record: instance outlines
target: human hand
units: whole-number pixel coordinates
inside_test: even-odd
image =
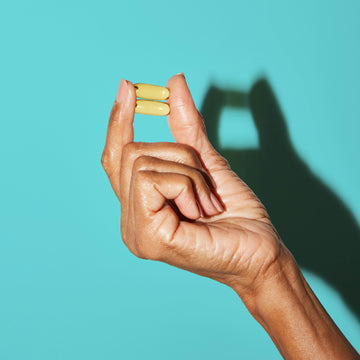
[[[174,266],[214,279],[230,286],[250,305],[250,298],[268,280],[276,276],[282,267],[282,259],[292,259],[273,226],[264,207],[247,185],[232,172],[226,160],[215,151],[207,137],[203,120],[195,106],[183,75],[179,74],[170,79],[167,86],[170,90],[169,102],[171,110],[167,120],[176,143],[141,143],[133,142],[133,121],[136,95],[132,83],[122,80],[110,117],[106,143],[102,158],[102,163],[114,190],[121,203],[121,226],[122,238],[129,250],[137,256],[143,258],[162,261]]]
[[[135,105],[135,90],[132,84],[122,80],[110,117],[106,142],[102,158],[102,163],[114,190],[121,203],[121,226],[122,238],[129,250],[138,257],[162,261],[175,266],[219,281],[233,288],[255,318],[266,330],[285,359],[293,360],[318,359],[360,359],[358,354],[336,326],[309,287],[291,254],[283,244],[274,228],[264,207],[251,190],[231,170],[226,160],[215,151],[207,137],[203,120],[195,107],[184,77],[180,74],[171,78],[166,86],[170,89],[170,111],[168,122],[176,143],[133,143],[133,124]]]

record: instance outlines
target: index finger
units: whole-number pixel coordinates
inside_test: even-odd
[[[133,125],[136,97],[134,86],[128,81],[122,79],[120,83],[117,95],[111,111],[107,132],[106,141],[101,160],[102,164],[109,179],[116,196],[120,199],[120,170],[122,153],[125,145],[133,141],[134,137]]]

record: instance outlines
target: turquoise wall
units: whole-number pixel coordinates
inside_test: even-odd
[[[158,359],[280,359],[280,355],[263,330],[249,315],[235,293],[218,283],[159,263],[137,259],[122,245],[119,229],[119,206],[100,164],[109,114],[120,79],[164,85],[170,76],[181,71],[185,73],[196,103],[208,116],[209,135],[264,201],[283,239],[293,251],[317,295],[346,336],[360,351],[360,296],[359,292],[360,202],[359,180],[360,82],[360,2],[354,1],[208,1],[65,1],[19,1],[0,4],[0,152],[1,156],[0,203],[0,359]],[[144,141],[172,141],[165,118],[137,116],[135,122],[136,139]],[[261,139],[276,139],[280,133],[287,146],[278,152]],[[261,126],[268,113],[272,126]]]

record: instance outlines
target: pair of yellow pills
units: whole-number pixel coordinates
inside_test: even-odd
[[[160,116],[164,116],[169,114],[170,108],[168,104],[162,101],[168,99],[170,94],[168,88],[160,86],[141,83],[134,84],[136,93],[137,99],[136,103],[135,112],[141,114]]]

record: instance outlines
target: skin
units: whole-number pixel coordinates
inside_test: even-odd
[[[203,120],[195,106],[183,74],[172,76],[167,85],[170,90],[169,104],[171,109],[168,119],[169,126],[176,143],[134,143],[133,124],[136,96],[134,86],[129,82],[122,80],[111,112],[105,146],[102,157],[102,163],[113,189],[121,204],[121,227],[122,239],[131,252],[140,258],[156,260],[211,278],[231,287],[239,296],[255,319],[263,326],[285,359],[360,359],[359,356],[328,315],[306,282],[293,257],[280,238],[272,224],[265,208],[253,192],[230,168],[226,160],[217,153],[208,140]]]

